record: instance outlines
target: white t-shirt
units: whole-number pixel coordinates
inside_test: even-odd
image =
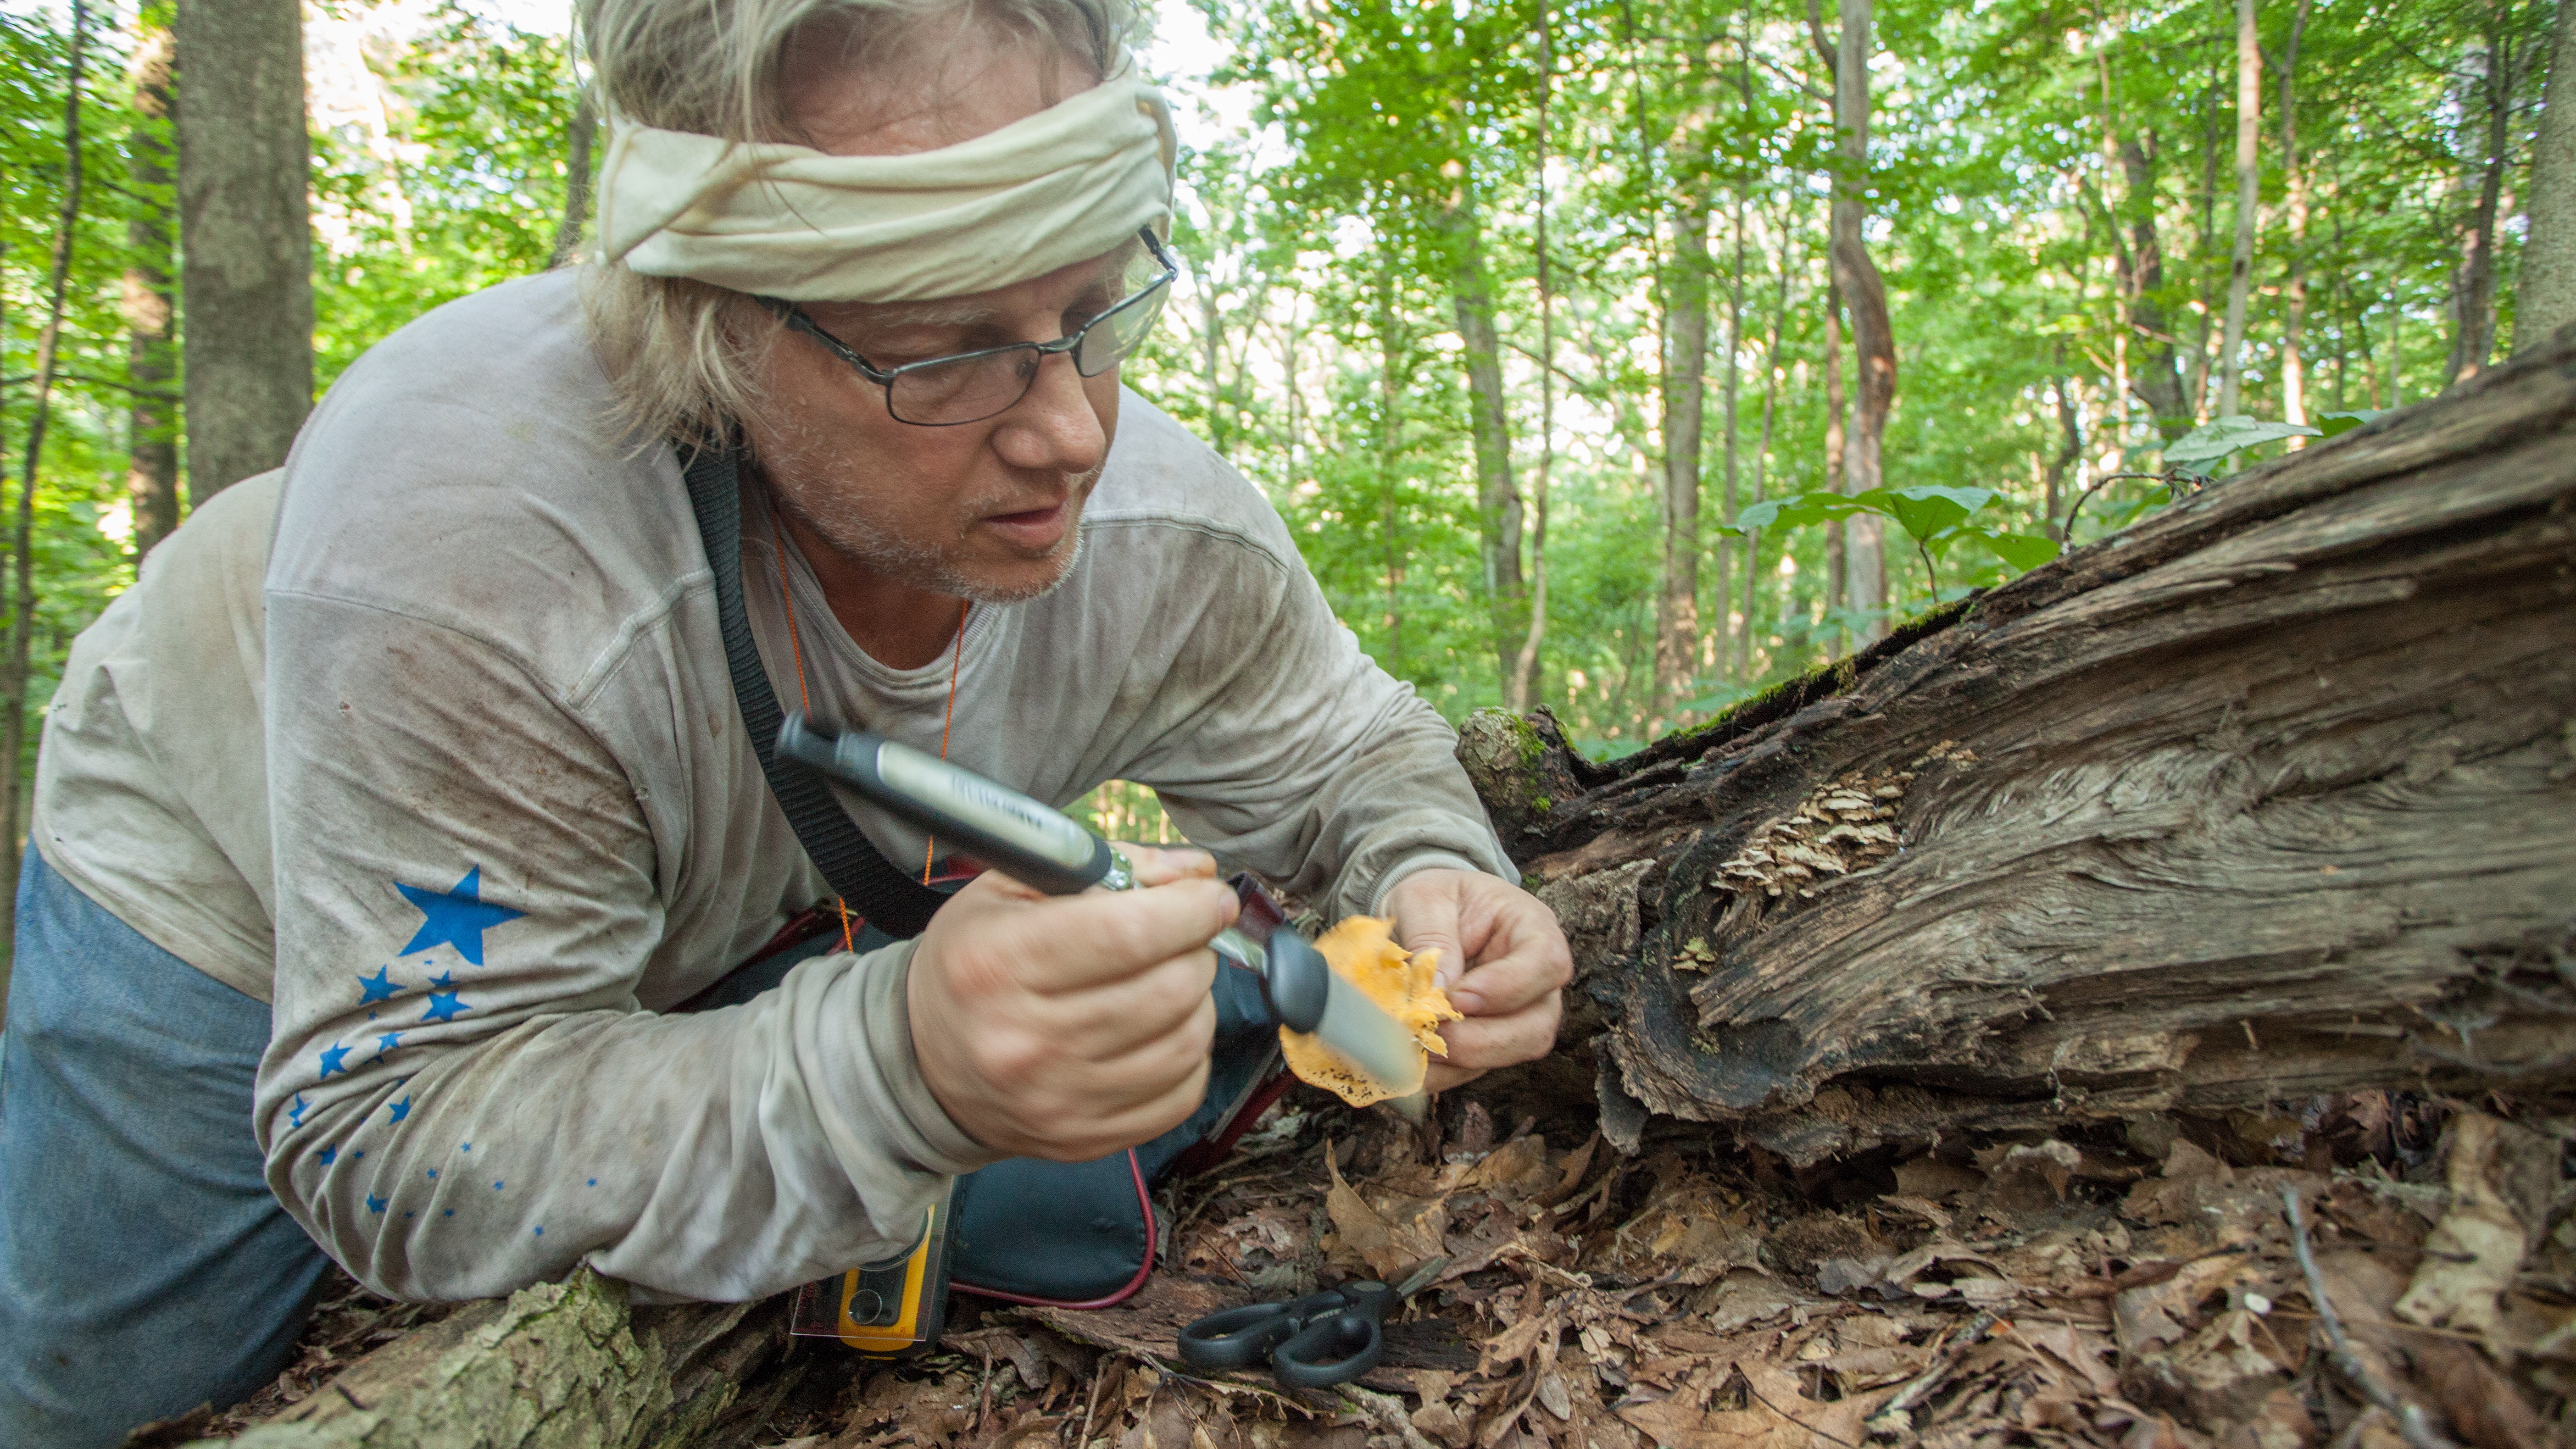
[[[316,408],[283,471],[237,485],[201,508],[75,646],[46,728],[32,834],[49,863],[92,898],[178,957],[274,1005],[274,1037],[259,1074],[256,1126],[278,1197],[361,1280],[404,1297],[488,1297],[586,1263],[655,1295],[741,1299],[828,1275],[907,1241],[945,1177],[991,1160],[938,1108],[913,1061],[903,986],[909,948],[815,958],[751,1004],[663,1016],[756,952],[790,915],[829,896],[766,787],[731,694],[709,572],[675,458],[607,432],[608,388],[585,339],[573,277],[561,273],[504,285],[431,312],[366,354]],[[1130,394],[1067,582],[1037,601],[973,610],[959,663],[950,759],[1060,805],[1115,777],[1152,784],[1191,839],[1343,912],[1373,908],[1398,875],[1435,863],[1511,874],[1434,711],[1358,651],[1260,493],[1168,417]],[[951,663],[890,670],[853,644],[792,546],[786,565],[814,717],[938,749]],[[751,620],[781,699],[798,699],[765,503],[746,490],[742,563]],[[922,838],[863,807],[852,812],[891,860],[920,861]]]

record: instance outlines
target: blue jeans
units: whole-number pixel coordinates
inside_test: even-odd
[[[59,877],[30,845],[19,880],[14,962],[0,1062],[0,1443],[16,1449],[89,1449],[118,1443],[129,1428],[210,1403],[228,1407],[263,1386],[290,1362],[328,1258],[270,1194],[252,1124],[253,1077],[270,1034],[270,1009],[156,946]]]

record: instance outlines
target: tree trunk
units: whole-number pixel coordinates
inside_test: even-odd
[[[183,338],[191,500],[200,501],[229,484],[281,464],[311,402],[313,305],[307,183],[308,157],[299,0],[180,0],[177,10],[179,185],[186,321]]]
[[[1398,521],[1398,505],[1401,488],[1402,402],[1406,392],[1402,359],[1404,344],[1398,330],[1395,275],[1391,266],[1382,270],[1378,278],[1379,406],[1379,483],[1381,516],[1378,521],[1386,600],[1386,644],[1383,663],[1391,673],[1404,674],[1403,617],[1401,594],[1404,555]],[[1212,303],[1208,319],[1213,329],[1216,320]],[[1214,364],[1211,347],[1211,385],[1213,398]]]
[[[2542,344],[2559,328],[2576,321],[2576,5],[2561,2],[2558,11],[2541,116],[2535,136],[2526,210],[2528,233],[2520,258],[2515,331],[2516,351],[2527,351]]]
[[[1747,202],[1740,187],[1736,191],[1733,221],[1734,242],[1728,296],[1727,351],[1722,398],[1723,424],[1722,523],[1732,528],[1740,505],[1739,493],[1744,299],[1744,273],[1747,262]],[[1738,629],[1731,605],[1733,591],[1731,569],[1735,548],[1730,540],[1721,539],[1715,560],[1714,596],[1716,603],[1713,656],[1716,673],[1726,673],[1733,656]],[[1744,616],[1742,629],[1750,631],[1750,613]],[[1744,567],[1751,569],[1749,549]]]
[[[1844,480],[1848,406],[1841,365],[1841,292],[1833,276],[1829,252],[1824,326],[1823,395],[1826,413],[1824,432],[1824,489],[1841,490]],[[1827,522],[1823,590],[1828,613],[1846,608],[1847,538],[1842,519]]]
[[[2043,492],[2044,534],[2062,543],[2066,541],[2061,512],[2064,496],[2064,485],[2071,469],[2076,469],[2084,449],[2084,437],[2073,391],[2075,384],[2071,377],[2061,376],[2052,382],[2055,410],[2062,434],[2061,449],[2046,467]],[[2081,487],[2081,472],[2078,468],[2075,482]]]
[[[1569,1090],[1590,1064],[1612,1140],[1634,1148],[1649,1113],[1723,1125],[1798,1162],[1944,1134],[2189,1109],[2230,1110],[2356,1087],[2543,1090],[2576,1082],[2576,985],[2561,966],[2576,937],[2576,572],[2576,336],[2568,336],[2426,404],[2272,463],[1941,615],[1713,724],[1604,765],[1563,748],[1551,719],[1472,718],[1460,749],[1518,863],[1570,927],[1578,967],[1558,1060],[1528,1071],[1547,1090]]]
[[[1207,401],[1206,428],[1210,445],[1218,455],[1232,461],[1231,435],[1222,413],[1223,391],[1222,369],[1224,320],[1219,305],[1216,288],[1207,278],[1207,268],[1199,268],[1196,291],[1202,315],[1201,354]]]
[[[9,575],[12,587],[5,659],[0,657],[0,867],[12,888],[0,906],[0,941],[14,941],[15,890],[24,839],[21,817],[32,772],[26,753],[33,625],[37,601],[33,576],[33,527],[36,489],[60,349],[70,269],[79,222],[83,186],[82,111],[86,37],[86,0],[72,0],[64,114],[63,178],[47,277],[47,310],[38,341],[29,421],[12,533]],[[6,973],[0,970],[0,1003],[5,1003]]]
[[[123,279],[122,311],[128,330],[128,376],[132,389],[129,411],[129,490],[133,550],[138,559],[176,528],[180,519],[176,335],[176,298],[170,271],[174,259],[170,134],[172,37],[157,26],[143,32],[128,65],[135,123],[128,134],[128,188],[133,209],[127,227],[128,260]]]
[[[1524,504],[1512,471],[1508,416],[1494,301],[1470,179],[1462,171],[1442,222],[1451,252],[1451,295],[1470,396],[1470,429],[1476,466],[1482,570],[1501,691],[1510,691],[1526,598],[1521,562]]]
[[[1779,363],[1780,342],[1789,303],[1789,286],[1795,262],[1796,211],[1794,194],[1782,205],[1779,266],[1776,279],[1777,292],[1764,349],[1764,391],[1750,487],[1750,502],[1760,503],[1766,496],[1767,461],[1773,443],[1777,401],[1783,373]],[[1759,677],[1754,665],[1760,530],[1747,530],[1744,547],[1746,567],[1743,591],[1744,631],[1741,638],[1736,671],[1738,680],[1748,684]]]
[[[1845,440],[1843,490],[1853,495],[1881,487],[1881,445],[1896,386],[1896,359],[1883,280],[1869,254],[1864,237],[1869,97],[1868,80],[1872,0],[1842,0],[1840,44],[1836,63],[1837,171],[1832,214],[1832,267],[1850,314],[1855,368],[1851,427]],[[1868,617],[1860,632],[1869,641],[1886,637],[1888,600],[1882,543],[1882,519],[1862,512],[1845,521],[1845,601]]]
[[[1541,79],[1537,102],[1535,159],[1536,203],[1534,222],[1535,268],[1541,335],[1538,369],[1541,394],[1540,444],[1531,493],[1529,625],[1507,681],[1505,700],[1525,711],[1537,696],[1547,621],[1546,533],[1549,485],[1553,458],[1553,307],[1547,227],[1549,200],[1546,177],[1553,82],[1552,17],[1544,2],[1539,9],[1538,43]]]
[[[2197,328],[2188,368],[2187,393],[2194,423],[2204,421],[2210,395],[2212,322],[2223,310],[2223,302],[2214,306],[2209,284],[2215,269],[2205,263],[2213,256],[2217,205],[2220,97],[2226,65],[2223,58],[2216,62],[2203,94],[2204,124],[2199,224],[2195,239],[2192,270],[2200,281],[2199,307],[2194,309]]]
[[[2165,282],[2156,214],[2157,181],[2153,135],[2119,142],[2130,235],[2130,264],[2122,279],[2129,331],[2144,343],[2144,355],[2134,374],[2133,391],[2151,410],[2159,432],[2170,443],[2193,428],[2193,406],[2178,362],[2176,341],[2161,299]]]
[[[2463,240],[2463,253],[2455,286],[2457,325],[2446,378],[2453,383],[2476,375],[2492,356],[2495,331],[2494,286],[2495,277],[2494,248],[2505,172],[2510,164],[2510,113],[2516,78],[2510,35],[2503,15],[2490,11],[2484,76],[2477,88],[2485,104],[2483,132],[2486,153],[2481,170],[2477,202]]]
[[[553,245],[550,266],[562,267],[579,262],[580,245],[587,220],[597,122],[592,87],[586,84],[581,88],[567,138],[565,205]]]
[[[2307,301],[2307,280],[2305,246],[2308,211],[2307,180],[2298,149],[2296,118],[2296,70],[2305,28],[2311,15],[2313,0],[2299,0],[2282,54],[2280,91],[2282,162],[2285,177],[2288,256],[2284,293],[2285,316],[2281,367],[2284,419],[2295,424],[2307,423],[2305,362],[2303,348]],[[2290,447],[2304,447],[2305,439],[2293,438]]]
[[[2253,256],[2259,220],[2259,111],[2262,86],[2262,64],[2257,23],[2257,0],[2236,0],[2236,115],[2234,236],[2220,358],[2221,382],[2218,416],[2232,416],[2243,412],[2242,383],[2243,356]]]
[[[1665,301],[1662,392],[1664,565],[1657,617],[1656,676],[1659,706],[1686,698],[1696,673],[1699,650],[1698,569],[1700,548],[1699,505],[1708,322],[1708,226],[1712,215],[1704,189],[1688,199],[1676,219],[1674,248]]]

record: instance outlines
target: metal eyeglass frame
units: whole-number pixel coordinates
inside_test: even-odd
[[[1139,229],[1139,234],[1162,273],[1143,288],[1112,305],[1073,332],[1048,343],[1022,342],[928,359],[888,369],[879,368],[822,327],[795,302],[768,296],[757,297],[788,327],[816,339],[834,355],[884,390],[889,415],[912,426],[935,427],[960,426],[988,420],[1016,407],[1034,387],[1039,368],[1049,355],[1069,355],[1082,376],[1096,376],[1133,354],[1133,346],[1094,371],[1082,372],[1078,349],[1093,329],[1120,315],[1148,305],[1159,308],[1179,274],[1176,263],[1148,225]],[[1020,393],[1004,405],[975,417],[928,422],[904,417],[894,406],[893,386],[904,375],[1002,354],[1033,353],[1039,365],[1028,368]]]

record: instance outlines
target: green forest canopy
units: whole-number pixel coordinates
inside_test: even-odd
[[[1532,692],[1592,749],[1620,752],[1848,646],[1877,623],[1828,588],[1829,525],[1766,509],[1728,536],[1743,509],[1828,488],[1829,406],[1855,362],[1829,307],[1826,205],[1835,180],[1829,13],[1687,0],[1249,0],[1188,11],[1169,0],[1149,56],[1181,102],[1185,284],[1154,348],[1128,375],[1268,491],[1362,646],[1453,718],[1508,697],[1512,655],[1536,638]],[[2035,562],[2086,489],[2081,542],[2168,500],[2166,445],[2217,416],[2236,203],[2236,15],[2218,0],[2119,6],[1993,0],[1975,7],[1888,4],[1874,29],[1864,233],[1885,280],[1899,374],[1884,446],[1886,488],[2020,544],[1916,548],[1890,525],[1886,612],[1906,614]],[[2543,0],[2260,0],[2262,111],[2241,412],[2308,423],[2426,397],[2510,349],[2514,266],[2554,10]],[[568,42],[465,6],[330,0],[308,11],[319,383],[428,306],[549,265],[564,205],[577,80]],[[51,426],[36,464],[36,701],[48,697],[67,642],[133,576],[126,273],[168,189],[135,182],[129,156],[168,126],[137,112],[124,63],[164,13],[91,21],[83,191]],[[0,15],[0,246],[6,455],[16,485],[62,185],[67,12],[16,3]],[[1658,682],[1653,662],[1666,527],[1661,485],[1675,343],[1695,312],[1706,325],[1696,620],[1687,678]],[[1478,487],[1480,443],[1528,521],[1500,580]],[[1498,393],[1481,439],[1466,341],[1477,313],[1491,316]]]

